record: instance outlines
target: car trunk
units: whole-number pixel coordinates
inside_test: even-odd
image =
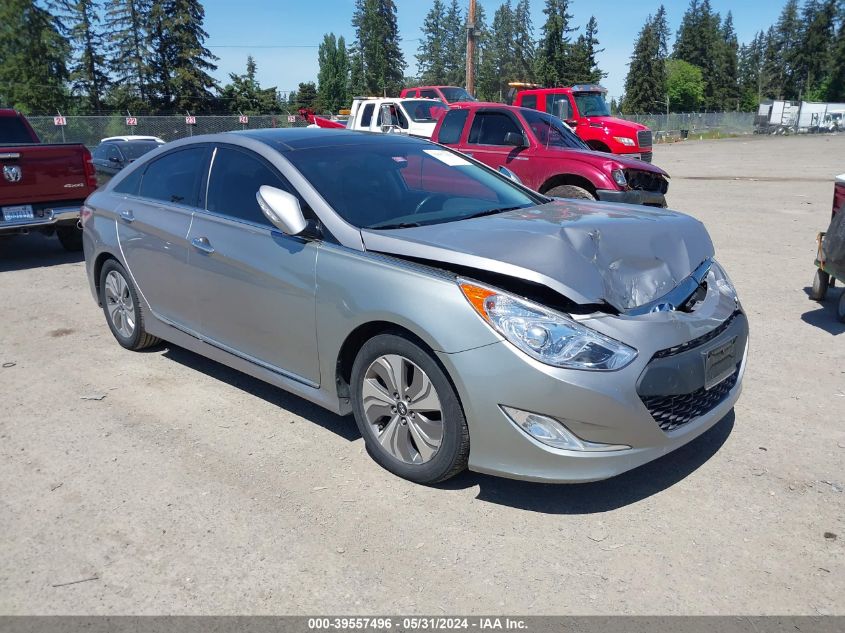
[[[68,200],[85,198],[90,189],[87,184],[85,165],[86,158],[84,146],[76,144],[32,144],[30,145],[9,145],[0,147],[0,171],[5,176],[0,179],[0,204],[4,206],[58,202]]]

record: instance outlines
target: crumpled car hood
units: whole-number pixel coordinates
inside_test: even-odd
[[[386,230],[362,230],[362,239],[367,250],[495,272],[542,284],[581,304],[609,304],[621,312],[649,303],[663,296],[689,275],[714,252],[712,241],[702,223],[687,215],[663,209],[555,199],[550,203],[478,218],[426,226]]]

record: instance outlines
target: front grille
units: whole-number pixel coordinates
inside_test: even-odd
[[[666,193],[668,189],[668,183],[664,177],[659,174],[644,171],[630,170],[626,170],[625,174],[630,188],[636,190],[640,190],[652,192]]]
[[[660,427],[665,432],[670,432],[692,421],[709,412],[726,398],[737,382],[739,374],[739,364],[734,374],[709,390],[701,388],[689,394],[677,395],[640,397],[644,404]]]
[[[643,152],[641,153],[641,157],[640,159],[646,162],[651,163],[652,163],[653,157],[653,153],[651,152]]]
[[[739,311],[735,311],[731,316],[717,327],[703,335],[679,345],[661,350],[655,353],[653,358],[662,358],[681,353],[687,350],[702,345],[718,336],[728,328],[740,313]]]
[[[651,147],[653,143],[652,138],[652,134],[651,130],[642,130],[637,132],[637,137],[638,143],[640,147]]]

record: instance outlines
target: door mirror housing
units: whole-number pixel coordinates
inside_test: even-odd
[[[381,104],[380,109],[381,129],[383,133],[399,132],[401,131],[400,126],[396,123],[394,123],[394,119],[398,119],[392,111],[392,108],[396,108],[398,106],[392,106],[389,104]]]
[[[525,147],[526,145],[525,140],[523,134],[515,132],[507,132],[504,137],[504,143],[507,145],[511,145],[517,147]]]
[[[108,158],[109,162],[110,162],[116,165],[122,165],[122,160],[118,157],[112,156]]]
[[[306,231],[308,223],[303,215],[299,201],[294,195],[280,189],[266,185],[262,185],[256,194],[257,201],[263,213],[272,224],[287,235],[299,235]]]
[[[497,171],[501,174],[513,181],[519,184],[523,184],[522,183],[521,179],[512,171],[506,167],[500,165]]]

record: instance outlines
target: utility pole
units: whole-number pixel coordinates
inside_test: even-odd
[[[474,63],[477,32],[475,23],[476,17],[476,0],[469,0],[469,7],[467,25],[466,67],[466,90],[471,94],[475,94],[475,67]]]

